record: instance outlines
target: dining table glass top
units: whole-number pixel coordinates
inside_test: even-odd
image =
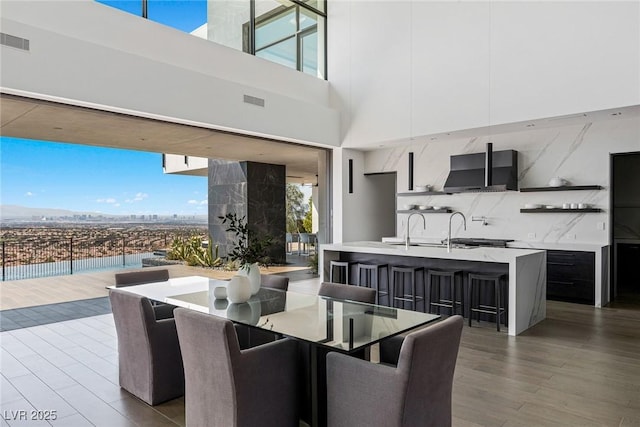
[[[190,276],[167,281],[124,287],[119,289],[135,293],[153,300],[191,309],[225,318],[241,324],[270,331],[344,352],[354,352],[394,335],[405,332],[438,320],[441,316],[431,314],[351,301],[340,300],[314,295],[272,289],[264,287],[245,304],[231,304],[225,299],[216,299],[213,292],[216,287],[226,287],[230,282],[198,276]]]

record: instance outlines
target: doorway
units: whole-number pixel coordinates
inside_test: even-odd
[[[396,236],[396,175],[395,171],[386,173],[371,173],[365,174],[365,182],[370,189],[369,196],[366,201],[367,205],[366,209],[368,213],[367,218],[363,221],[368,221],[367,228],[369,234],[366,239],[371,240],[378,241],[385,237]]]
[[[640,275],[637,266],[640,261],[640,190],[640,152],[611,154],[611,238],[613,246],[612,257],[612,301],[617,304],[623,304],[640,305]]]

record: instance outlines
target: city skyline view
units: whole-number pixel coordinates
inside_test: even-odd
[[[109,148],[4,137],[0,137],[0,205],[16,205],[31,208],[63,209],[79,212],[91,212],[109,215],[207,215],[207,177],[165,174],[162,170],[162,154]]]

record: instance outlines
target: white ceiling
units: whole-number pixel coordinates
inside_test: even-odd
[[[143,151],[242,161],[250,161],[286,165],[287,182],[316,183],[318,171],[318,155],[324,149],[284,142],[235,134],[214,130],[80,107],[9,95],[0,94],[0,132],[3,136]]]

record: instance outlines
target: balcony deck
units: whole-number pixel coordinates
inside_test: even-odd
[[[0,282],[0,310],[5,310],[37,306],[104,297],[109,295],[105,287],[114,284],[114,274],[118,272],[135,271],[141,269],[122,269],[79,274]],[[162,267],[145,267],[149,269],[168,269],[171,277],[180,277],[197,275],[220,279],[229,279],[237,272],[225,271],[181,265],[171,265]],[[276,266],[260,269],[263,274],[285,274],[291,277],[291,280],[311,278],[306,257],[289,256],[290,265],[282,266]],[[299,291],[305,291],[304,287]]]

